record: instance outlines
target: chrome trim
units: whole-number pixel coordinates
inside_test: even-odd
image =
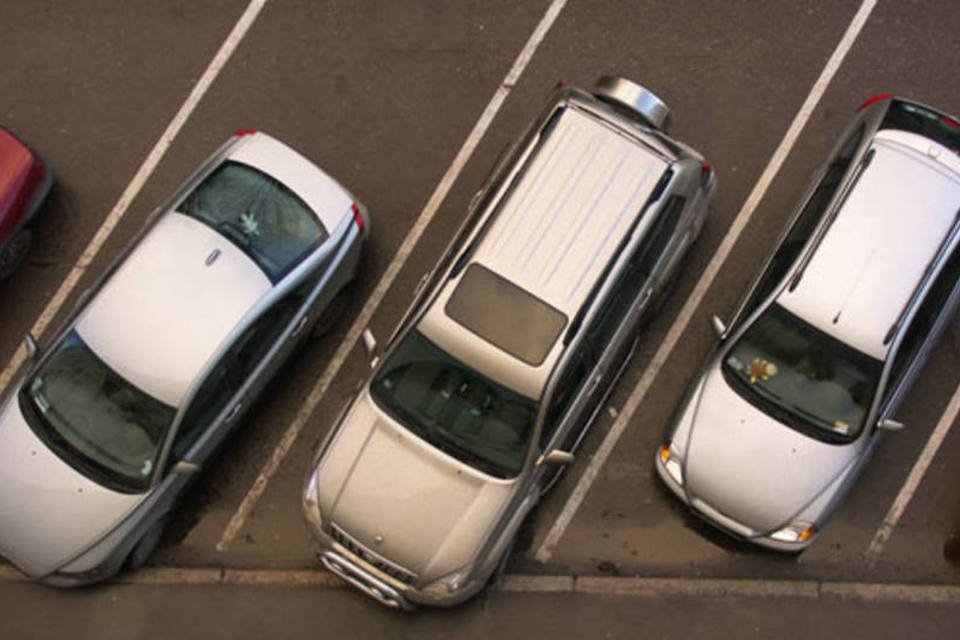
[[[407,585],[412,585],[416,582],[418,575],[388,560],[370,549],[348,534],[335,523],[331,523],[331,536],[333,540],[357,557],[365,561],[392,578]]]
[[[405,610],[413,610],[415,607],[395,589],[335,552],[328,550],[320,553],[320,560],[326,568],[364,593],[387,607]]]

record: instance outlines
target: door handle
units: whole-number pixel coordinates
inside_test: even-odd
[[[653,287],[646,287],[640,296],[640,304],[643,305],[647,303],[651,297],[653,292]]]
[[[308,321],[308,317],[305,313],[297,322],[291,333],[291,337],[295,337],[303,330],[306,325]]]
[[[589,381],[585,390],[587,394],[593,393],[598,387],[602,377],[599,373],[594,376]]]
[[[224,422],[228,423],[229,422],[236,418],[242,408],[242,403],[235,404],[224,418]]]

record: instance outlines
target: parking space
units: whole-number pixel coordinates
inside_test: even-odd
[[[960,322],[952,328],[900,414],[909,429],[888,436],[853,493],[814,547],[797,559],[766,554],[725,539],[691,517],[657,480],[651,461],[672,413],[713,339],[708,316],[727,314],[766,254],[815,168],[865,97],[890,90],[956,112],[960,107],[960,91],[950,78],[958,12],[948,5],[879,4],[669,360],[546,565],[532,559],[619,410],[646,368],[854,14],[860,2],[707,3],[687,2],[640,4],[570,0],[509,96],[370,323],[382,341],[398,322],[421,275],[430,269],[460,225],[469,200],[506,144],[520,136],[558,80],[587,87],[601,74],[618,73],[642,82],[663,97],[674,110],[673,135],[704,153],[717,169],[720,186],[706,227],[661,314],[650,324],[632,363],[570,470],[533,515],[511,567],[522,572],[729,577],[931,580],[957,582],[957,569],[943,563],[938,546],[956,521],[960,434],[952,431],[883,556],[871,569],[862,555],[960,379]],[[360,348],[354,349],[232,544],[223,553],[215,549],[226,527],[456,154],[550,2],[317,3],[290,1],[268,3],[90,269],[95,275],[129,239],[147,215],[215,148],[238,127],[264,130],[292,145],[347,186],[371,211],[373,231],[363,270],[342,323],[323,340],[310,343],[286,368],[176,513],[154,561],[161,565],[308,568],[317,566],[300,515],[299,492],[313,449],[368,369]],[[6,7],[0,25],[1,81],[17,90],[0,97],[0,118],[50,159],[58,178],[31,256],[23,271],[0,287],[0,358],[7,361],[238,18],[246,3],[225,1],[193,5],[91,6],[79,2],[50,11],[31,5]]]

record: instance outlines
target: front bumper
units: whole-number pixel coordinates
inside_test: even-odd
[[[704,502],[697,500],[691,500],[684,487],[671,476],[660,459],[659,454],[655,458],[655,466],[658,474],[664,483],[690,510],[695,516],[733,538],[772,550],[784,553],[799,553],[808,547],[817,538],[816,534],[802,542],[786,542],[774,539],[764,534],[755,532],[748,527],[724,515]]]

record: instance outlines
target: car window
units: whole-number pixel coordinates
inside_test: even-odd
[[[95,480],[125,491],[138,491],[146,488],[153,476],[154,465],[176,410],[150,396],[134,386],[113,370],[88,347],[77,331],[72,330],[61,341],[21,391],[20,398],[25,417],[36,434],[74,468]]]
[[[955,250],[943,268],[912,319],[910,326],[900,343],[891,366],[886,395],[888,397],[895,391],[910,365],[931,331],[950,295],[958,283],[960,276],[960,251]]]
[[[560,426],[571,403],[577,396],[587,379],[592,367],[592,362],[588,356],[588,348],[585,341],[570,360],[554,386],[554,391],[547,409],[539,439],[540,450],[544,452],[550,441]]]
[[[317,217],[301,199],[280,182],[264,173],[244,164],[227,161],[205,178],[182,202],[177,210],[207,224],[240,248],[262,269],[272,282],[277,282],[326,239],[328,234]]]
[[[825,214],[828,206],[836,193],[860,145],[866,128],[862,124],[847,140],[827,168],[824,175],[796,218],[759,279],[741,315],[745,319],[776,289],[799,256],[802,250]]]
[[[210,373],[195,395],[179,426],[173,445],[171,462],[180,459],[243,386],[262,361],[302,304],[302,292],[298,290],[277,303],[255,321],[238,339]]]
[[[685,205],[686,198],[676,195],[669,198],[650,232],[638,251],[636,268],[641,276],[649,276],[663,257],[663,252],[676,232],[676,228]]]

